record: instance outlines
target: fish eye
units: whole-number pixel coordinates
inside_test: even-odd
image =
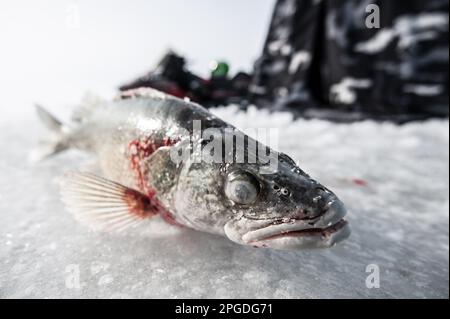
[[[260,188],[257,179],[250,174],[246,172],[233,172],[228,175],[225,186],[225,194],[229,199],[238,204],[247,205],[251,204],[256,201],[259,194]]]

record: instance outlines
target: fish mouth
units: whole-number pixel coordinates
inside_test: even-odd
[[[349,224],[344,218],[347,212],[342,202],[336,199],[330,202],[327,210],[323,215],[313,220],[296,220],[288,222],[284,222],[274,221],[271,225],[246,233],[242,238],[245,243],[257,247],[264,247],[288,250],[297,249],[320,248],[328,248],[349,237],[351,232]]]

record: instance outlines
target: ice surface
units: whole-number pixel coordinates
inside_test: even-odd
[[[368,121],[352,124],[337,124],[315,120],[293,120],[289,114],[280,113],[272,114],[254,109],[242,112],[231,106],[213,111],[239,127],[278,127],[280,134],[279,148],[300,162],[302,168],[338,194],[347,205],[353,234],[345,243],[328,250],[290,252],[258,249],[236,245],[224,238],[189,230],[182,230],[154,221],[132,233],[119,235],[93,233],[75,222],[60,203],[56,179],[65,171],[91,165],[89,156],[71,151],[38,164],[29,164],[26,156],[45,132],[31,111],[19,116],[2,108],[0,144],[2,151],[0,162],[0,297],[15,298],[45,297],[146,298],[162,297],[197,298],[209,297],[222,298],[256,298],[411,297],[416,298],[433,297],[449,297],[449,122],[436,120],[399,126]],[[380,288],[366,288],[367,267],[374,264],[380,268]]]

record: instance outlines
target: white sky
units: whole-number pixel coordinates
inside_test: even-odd
[[[225,59],[232,65],[232,73],[239,69],[250,70],[253,62],[261,52],[275,0],[150,0],[108,1],[68,0],[10,1],[0,0],[0,51],[0,108],[12,107],[11,103],[22,107],[34,101],[50,104],[73,104],[88,90],[110,96],[117,86],[152,68],[167,48],[172,48],[188,57],[191,68],[201,74],[207,74],[209,62],[214,58]]]

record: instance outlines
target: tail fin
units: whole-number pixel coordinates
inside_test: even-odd
[[[63,151],[69,148],[67,141],[67,130],[61,121],[60,121],[41,106],[36,104],[35,106],[38,116],[43,124],[53,133],[45,140],[41,141],[39,147],[32,152],[30,160],[34,161],[39,161],[58,153]]]

